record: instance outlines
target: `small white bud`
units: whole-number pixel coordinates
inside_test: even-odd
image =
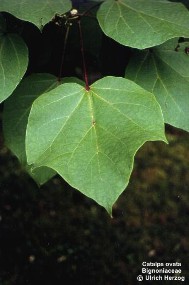
[[[72,9],[70,12],[71,16],[74,16],[78,14],[78,10],[76,9]]]
[[[35,256],[34,255],[30,255],[28,258],[29,263],[33,263],[35,260]]]

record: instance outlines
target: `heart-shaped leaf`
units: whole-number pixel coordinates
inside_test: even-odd
[[[126,77],[133,80],[147,90],[153,93],[161,106],[164,116],[165,122],[176,127],[189,131],[189,60],[189,56],[186,51],[186,47],[189,46],[189,43],[180,43],[178,46],[178,40],[174,39],[162,45],[146,51],[136,53],[133,57],[128,66],[126,72]]]
[[[56,77],[52,75],[48,74],[34,74],[24,79],[19,85],[13,93],[11,97],[7,99],[4,105],[3,120],[3,125],[5,142],[7,146],[18,158],[25,169],[34,179],[38,184],[43,184],[53,176],[55,175],[55,172],[51,169],[44,167],[37,168],[32,171],[30,166],[27,165],[26,155],[25,150],[25,136],[28,118],[33,101],[40,95],[56,87],[58,83]]]
[[[124,45],[137,48],[142,49],[160,44],[172,38],[179,37],[189,37],[189,14],[187,9],[180,3],[172,3],[168,1],[156,0],[106,0],[101,6],[98,12],[98,20],[101,27],[105,34]]]
[[[22,39],[18,35],[14,34],[9,34],[4,31],[5,24],[0,27],[4,30],[0,30],[0,103],[8,97],[9,97],[14,90],[17,86],[23,77],[26,71],[28,63],[28,51],[27,47]]]
[[[104,207],[110,212],[112,205],[128,184],[129,179],[133,166],[133,161],[136,151],[148,140],[165,140],[163,118],[161,110],[153,95],[132,82],[123,78],[110,77],[106,77],[94,83],[87,92],[84,87],[77,84],[71,83],[64,84],[41,96],[34,103],[30,113],[26,135],[26,148],[28,163],[33,165],[34,168],[43,165],[50,167],[59,173],[67,182]]]
[[[15,0],[1,0],[0,3],[0,11],[3,11],[8,12],[21,19],[27,21],[31,22],[40,28],[42,27],[51,20],[56,13],[62,14],[65,13],[71,9],[71,1],[69,0],[55,0],[57,1],[51,0]]]

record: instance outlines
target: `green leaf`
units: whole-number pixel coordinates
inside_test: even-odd
[[[21,19],[27,21],[31,22],[35,25],[40,28],[42,27],[51,20],[56,13],[62,14],[67,12],[67,11],[71,9],[71,1],[69,0],[55,0],[57,1],[51,0],[15,0],[1,0],[0,3],[0,11],[3,11],[8,12]]]
[[[105,34],[124,45],[141,49],[161,44],[169,39],[177,37],[189,37],[189,14],[187,9],[180,3],[172,3],[168,1],[156,0],[106,0],[101,6],[98,12],[98,20],[101,27]]]
[[[28,51],[27,47],[24,42],[18,35],[14,34],[0,34],[0,91],[1,89],[0,96],[0,102],[1,102],[11,95],[11,94],[17,86],[22,79],[26,71],[28,63]]]
[[[57,80],[55,76],[48,74],[33,74],[22,81],[16,89],[11,97],[7,99],[4,105],[3,120],[3,126],[5,142],[7,146],[18,158],[25,169],[34,179],[38,184],[43,184],[53,176],[54,176],[55,172],[51,169],[45,167],[37,168],[32,172],[31,166],[28,166],[27,163],[25,149],[25,136],[28,118],[33,101],[40,95],[56,87],[57,85]]]
[[[180,43],[178,48],[176,48],[178,44],[178,40],[171,40],[162,45],[152,49],[136,53],[133,57],[128,66],[126,72],[126,77],[133,80],[147,90],[153,93],[161,106],[164,116],[165,122],[176,127],[189,131],[189,60],[189,56],[185,52],[186,46],[189,46],[189,43]]]
[[[56,171],[71,185],[107,209],[110,214],[111,207],[127,185],[133,166],[133,159],[136,152],[147,140],[162,140],[166,141],[164,134],[164,126],[162,113],[160,108],[153,95],[132,82],[123,78],[107,77],[96,82],[91,86],[90,91],[86,91],[84,87],[73,83],[66,83],[39,97],[33,104],[29,118],[28,123],[26,139],[26,150],[28,163],[33,165],[34,168],[43,165],[50,167]]]

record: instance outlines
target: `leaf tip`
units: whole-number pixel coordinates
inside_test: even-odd
[[[108,205],[104,207],[109,215],[112,220],[113,218],[112,209],[112,205]]]
[[[162,139],[163,142],[167,144],[169,144],[169,142],[167,138],[166,139],[166,135],[164,135],[164,137]]]

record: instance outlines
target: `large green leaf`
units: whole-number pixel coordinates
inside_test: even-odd
[[[57,80],[55,76],[47,74],[34,74],[24,79],[19,85],[13,93],[11,97],[7,99],[4,105],[3,120],[3,126],[4,132],[5,142],[7,146],[18,158],[25,169],[34,179],[38,184],[43,184],[52,177],[55,173],[54,171],[46,167],[37,168],[33,171],[31,171],[31,166],[28,166],[27,163],[25,149],[25,136],[28,118],[31,107],[34,100],[40,95],[56,87],[57,85]]]
[[[151,92],[155,95],[163,111],[165,122],[179,128],[189,131],[189,57],[185,50],[186,46],[189,46],[189,43],[179,43],[180,47],[176,48],[179,40],[171,40],[162,45],[152,49],[136,53],[133,57],[129,64],[126,71],[126,77],[133,80],[135,82]]]
[[[64,84],[41,96],[35,101],[32,107],[28,122],[26,141],[26,151],[29,164],[33,164],[33,168],[43,165],[50,167],[55,170],[71,185],[106,208],[110,213],[112,205],[127,185],[133,166],[133,159],[136,152],[147,140],[166,140],[164,134],[164,126],[162,112],[154,96],[137,85],[133,82],[122,78],[110,77],[106,77],[94,83],[88,92],[84,87],[77,84],[71,83]]]
[[[60,13],[61,14],[65,13],[69,10],[71,9],[71,1],[69,0],[16,0],[1,0],[0,3],[0,11],[6,11],[23,20],[31,22],[40,28],[51,20],[56,13]]]
[[[23,77],[26,71],[28,63],[28,52],[27,47],[24,42],[18,35],[14,34],[10,34],[3,32],[5,33],[0,33],[0,102],[1,102],[11,95],[11,94],[19,83]]]
[[[189,14],[187,9],[180,3],[172,3],[168,1],[156,0],[106,0],[101,6],[98,12],[98,20],[101,27],[105,34],[124,45],[142,49],[160,44],[168,40],[169,39],[181,36],[185,37],[189,37]]]

